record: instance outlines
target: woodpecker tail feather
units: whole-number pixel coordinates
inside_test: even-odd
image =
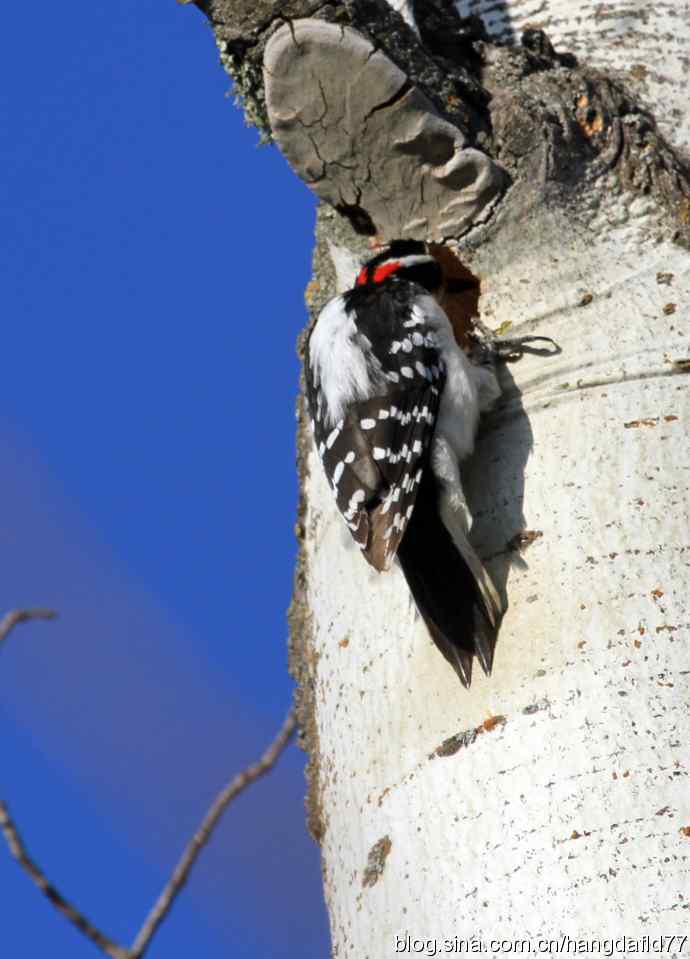
[[[418,609],[434,642],[456,672],[465,687],[470,685],[473,655],[477,657],[485,673],[490,674],[501,607],[497,593],[479,559],[464,535],[451,535],[439,515],[437,484],[430,469],[425,469],[415,506],[397,553],[406,579]]]
[[[452,508],[446,509],[441,501],[440,506],[440,514],[442,522],[450,535],[453,543],[471,572],[477,588],[481,595],[483,610],[491,625],[496,631],[504,610],[495,587],[487,571],[468,538],[464,527],[453,514]]]

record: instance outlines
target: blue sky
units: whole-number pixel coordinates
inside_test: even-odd
[[[212,34],[200,12],[168,0],[125,5],[38,3],[7,6],[0,43],[3,175],[0,179],[2,374],[0,378],[0,606],[51,605],[60,611],[59,621],[18,627],[0,654],[0,787],[31,851],[60,889],[112,937],[129,942],[212,796],[230,775],[257,757],[276,731],[290,702],[285,611],[290,599],[295,549],[294,407],[299,373],[294,343],[305,318],[303,290],[309,277],[315,202],[274,148],[261,148],[227,95],[231,84],[219,66]],[[317,848],[304,830],[302,754],[293,745],[275,772],[234,805],[152,948],[149,957],[325,957],[329,947]],[[80,959],[98,954],[39,895],[0,847],[0,952],[21,959],[50,955]]]

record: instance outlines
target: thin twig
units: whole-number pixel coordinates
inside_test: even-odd
[[[37,886],[55,907],[60,912],[68,919],[90,940],[112,959],[129,959],[129,951],[119,946],[101,932],[86,919],[72,904],[67,901],[47,879],[42,871],[29,856],[4,802],[0,801],[0,826],[12,855]]]
[[[52,904],[111,959],[142,959],[158,928],[167,915],[185,883],[202,849],[208,842],[221,817],[232,800],[248,786],[270,771],[291,739],[296,729],[296,718],[294,712],[290,710],[276,738],[258,761],[234,777],[219,793],[206,814],[199,828],[187,845],[169,880],[145,920],[130,949],[119,946],[98,929],[81,913],[59,893],[29,856],[5,804],[0,799],[0,827],[12,855]],[[37,608],[11,611],[0,620],[0,643],[5,640],[16,624],[35,619],[52,619],[57,615],[54,610]]]
[[[14,627],[18,624],[32,620],[49,620],[57,617],[57,611],[45,608],[35,608],[33,609],[18,609],[8,612],[0,621],[0,643],[7,638]]]
[[[230,802],[249,785],[270,771],[291,739],[296,728],[296,718],[294,712],[290,710],[276,738],[258,761],[234,777],[220,792],[206,814],[199,828],[186,847],[170,879],[164,888],[141,928],[131,948],[130,959],[141,959],[149,945],[158,927],[165,918],[179,893],[186,882],[199,854],[210,838],[212,833]]]
[[[48,880],[42,871],[30,857],[4,802],[0,800],[0,828],[6,840],[11,854],[49,901],[87,937],[112,959],[129,959],[129,951],[117,945],[94,926],[70,903],[66,900]],[[8,612],[0,621],[0,643],[5,640],[16,625],[33,620],[53,620],[57,615],[56,611],[45,608],[33,609],[18,609]]]

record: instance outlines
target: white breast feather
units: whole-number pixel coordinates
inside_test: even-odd
[[[436,478],[440,481],[438,506],[441,519],[470,570],[482,595],[492,624],[497,621],[503,609],[501,601],[491,580],[468,538],[472,519],[462,486],[459,462],[472,454],[480,412],[489,407],[500,394],[500,388],[492,370],[479,367],[472,363],[456,343],[450,322],[444,312],[432,297],[420,297],[412,311],[425,316],[427,324],[433,327],[446,367],[446,381],[442,395],[431,450],[431,466]]]
[[[434,330],[439,348],[446,367],[446,380],[441,399],[435,429],[435,437],[445,439],[459,462],[472,454],[478,424],[480,408],[478,384],[476,375],[477,369],[469,360],[457,343],[448,317],[433,297],[424,295],[415,300],[412,315],[424,320]]]

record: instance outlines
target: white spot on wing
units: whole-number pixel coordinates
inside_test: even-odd
[[[331,432],[327,438],[326,443],[327,448],[331,449],[335,442],[340,432],[340,429],[337,425]]]
[[[354,492],[349,501],[348,508],[344,515],[346,520],[352,520],[356,513],[360,504],[365,500],[365,494],[364,490],[360,489]],[[356,524],[350,524],[352,529],[357,529]]]
[[[415,304],[412,308],[412,312],[411,316],[408,320],[404,321],[403,326],[406,328],[412,328],[416,326],[425,325],[426,319],[423,312]]]

